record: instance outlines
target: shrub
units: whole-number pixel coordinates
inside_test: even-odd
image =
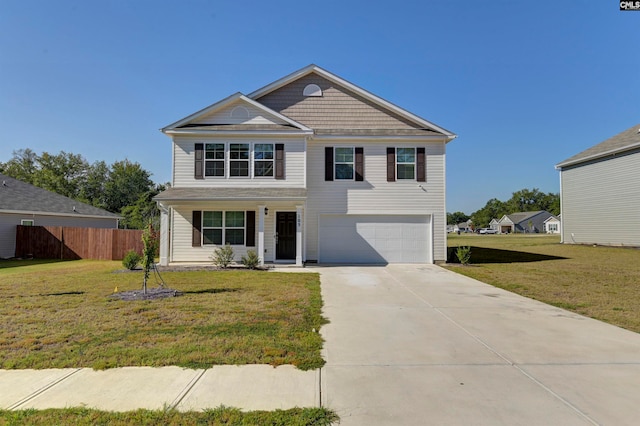
[[[126,254],[122,261],[122,265],[126,268],[130,270],[134,270],[141,261],[142,257],[140,254],[139,254],[134,250],[129,250]]]
[[[226,244],[224,247],[220,247],[216,249],[211,257],[213,261],[214,265],[220,268],[227,268],[234,260],[234,253],[233,249],[230,244]]]
[[[246,254],[241,257],[241,261],[243,265],[249,269],[254,269],[259,265],[260,261],[260,260],[256,251],[254,250],[248,250]]]
[[[459,246],[461,247],[457,247],[456,254],[456,255],[458,259],[461,264],[466,265],[470,263],[471,253],[471,247],[469,246]]]

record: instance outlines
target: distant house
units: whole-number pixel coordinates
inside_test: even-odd
[[[560,234],[561,227],[560,218],[555,216],[550,217],[544,221],[543,226],[543,232],[547,233],[548,234]]]
[[[539,233],[544,232],[544,221],[552,216],[549,212],[542,210],[543,211],[525,212],[519,212],[503,216],[498,222],[499,232],[502,233]]]
[[[104,228],[117,228],[120,217],[112,213],[46,190],[12,178],[8,176],[0,174],[0,258],[10,258],[15,256],[16,230],[16,225],[37,226],[58,226]]]
[[[497,219],[492,219],[490,223],[489,224],[489,228],[498,232],[500,231],[499,223]]]
[[[455,225],[453,231],[458,233],[471,232],[473,231],[473,222],[470,220],[465,221],[467,222],[463,222]]]
[[[640,123],[556,165],[560,173],[561,186],[562,242],[567,243],[640,246]]]

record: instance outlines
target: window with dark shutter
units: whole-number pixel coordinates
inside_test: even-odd
[[[325,147],[325,181],[333,181],[333,147]]]
[[[201,237],[202,215],[202,211],[192,211],[192,247],[201,247]]]
[[[394,182],[395,180],[395,147],[387,147],[387,181],[390,182]]]
[[[195,143],[195,154],[194,175],[195,179],[204,179],[204,144],[200,143]]]
[[[246,239],[245,239],[247,247],[255,247],[255,211],[247,211],[246,214]]]
[[[418,147],[416,150],[416,180],[419,182],[426,182],[426,162],[425,147]]]
[[[355,147],[355,181],[364,181],[364,158],[363,147]]]
[[[285,179],[284,164],[284,144],[275,144],[275,178],[280,180]]]

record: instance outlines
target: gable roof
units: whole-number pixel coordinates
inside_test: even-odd
[[[640,123],[598,144],[567,159],[557,164],[555,169],[561,169],[565,167],[593,160],[614,156],[623,152],[638,148],[640,148]]]
[[[503,216],[497,223],[502,223],[505,218],[515,225],[529,220],[530,219],[543,213],[548,213],[544,210],[539,211],[525,212],[518,212],[506,215]]]
[[[222,130],[220,131],[233,130],[237,131],[241,129],[249,131],[264,130],[300,131],[309,133],[313,131],[302,124],[296,122],[290,118],[270,109],[238,92],[224,99],[198,111],[161,129],[164,134],[187,133],[192,133],[196,130]],[[214,124],[196,123],[202,118],[231,105],[235,103],[245,104],[262,112],[274,120],[274,124],[239,124],[235,123],[225,124]]]
[[[5,213],[37,214],[69,216],[118,219],[120,216],[102,209],[89,205],[18,180],[2,174],[0,174],[0,212]]]
[[[312,75],[329,82],[354,94],[365,102],[375,105],[379,109],[383,110],[389,115],[398,117],[403,120],[413,123],[414,135],[425,134],[425,131],[438,135],[446,137],[447,142],[454,139],[456,135],[449,131],[385,100],[339,77],[321,68],[314,64],[311,64],[249,94],[249,97],[262,103],[267,99],[269,95],[288,85]],[[322,134],[324,130],[329,136],[332,132],[328,129],[324,129],[315,133]],[[387,129],[386,134],[393,135],[390,131],[395,129]],[[406,135],[409,129],[403,129]]]

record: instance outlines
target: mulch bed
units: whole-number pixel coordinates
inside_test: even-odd
[[[147,300],[160,299],[164,298],[181,296],[183,293],[177,290],[163,287],[159,287],[155,288],[147,288],[147,292],[145,293],[141,290],[117,292],[110,295],[109,298],[123,300],[127,301],[140,300]]]

